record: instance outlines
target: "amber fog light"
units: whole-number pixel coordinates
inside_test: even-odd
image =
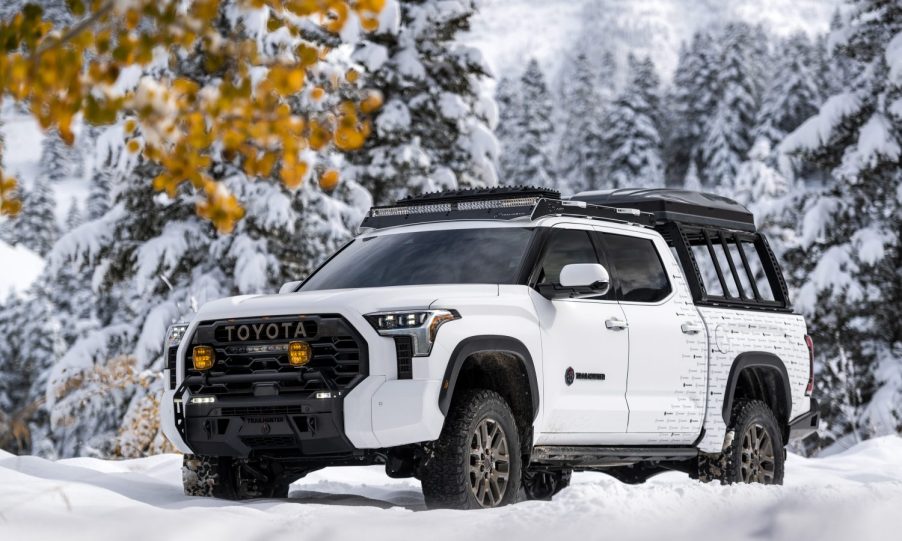
[[[308,343],[300,341],[290,342],[288,349],[288,355],[289,361],[292,366],[299,367],[303,366],[309,363],[312,353],[311,348]]]
[[[210,369],[213,365],[215,360],[213,347],[208,346],[194,346],[192,357],[194,369],[197,370],[202,371]]]

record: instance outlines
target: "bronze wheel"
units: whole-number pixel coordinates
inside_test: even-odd
[[[470,439],[470,463],[469,467],[470,489],[477,502],[484,507],[496,507],[502,500],[507,491],[510,475],[510,449],[507,437],[504,430],[498,422],[490,418],[484,418],[475,426]]]
[[[742,436],[740,454],[741,458],[740,467],[741,482],[752,483],[773,484],[775,477],[775,467],[776,463],[773,442],[767,430],[762,424],[752,423],[746,429]]]

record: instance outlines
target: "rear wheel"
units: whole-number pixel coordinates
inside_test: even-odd
[[[239,500],[255,498],[286,498],[291,480],[280,472],[273,466],[254,461],[240,460],[229,457],[214,457],[195,455],[184,455],[182,472],[184,493],[189,496],[213,497],[230,500]]]
[[[520,485],[521,463],[519,440],[515,422],[509,406],[499,394],[488,390],[468,390],[455,401],[442,432],[421,472],[424,497],[429,508],[475,509],[501,506],[514,502]]]
[[[743,401],[734,407],[731,424],[734,435],[732,443],[721,455],[707,455],[700,458],[700,478],[710,480],[719,480],[724,484],[739,483],[782,484],[784,475],[785,452],[781,429],[771,409],[762,401]]]

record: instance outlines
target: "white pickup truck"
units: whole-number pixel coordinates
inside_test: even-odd
[[[287,496],[289,484],[312,471],[330,466],[384,464],[389,477],[418,477],[429,507],[475,508],[500,506],[526,498],[547,499],[568,484],[572,471],[600,470],[632,484],[673,469],[706,481],[782,483],[786,442],[815,432],[819,410],[813,397],[813,349],[803,318],[792,311],[780,269],[748,210],[733,201],[715,195],[675,190],[621,190],[580,194],[564,200],[554,192],[525,187],[446,192],[411,198],[371,210],[357,235],[304,281],[287,283],[278,294],[229,297],[203,305],[190,324],[172,326],[167,337],[167,387],[160,408],[165,435],[183,452],[185,493],[234,499]]]

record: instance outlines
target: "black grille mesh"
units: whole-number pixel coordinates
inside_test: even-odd
[[[303,339],[312,347],[312,358],[304,368],[297,368],[289,364],[287,352],[240,352],[246,346],[257,346],[271,344],[287,344],[285,340],[270,341],[220,342],[215,339],[223,334],[215,332],[218,326],[225,325],[252,324],[269,320],[247,320],[202,322],[193,336],[191,345],[207,345],[213,347],[215,352],[215,363],[213,368],[203,373],[193,370],[191,347],[186,353],[186,376],[205,375],[213,376],[226,375],[255,375],[254,382],[197,384],[189,386],[192,394],[243,397],[254,396],[254,384],[267,382],[267,374],[299,374],[308,370],[315,370],[327,378],[328,383],[320,379],[281,381],[277,383],[280,395],[295,393],[309,393],[322,390],[331,390],[330,385],[338,390],[349,390],[366,375],[367,363],[365,343],[353,329],[349,323],[339,316],[303,316],[316,322],[316,326],[304,326],[316,329],[316,334]]]

